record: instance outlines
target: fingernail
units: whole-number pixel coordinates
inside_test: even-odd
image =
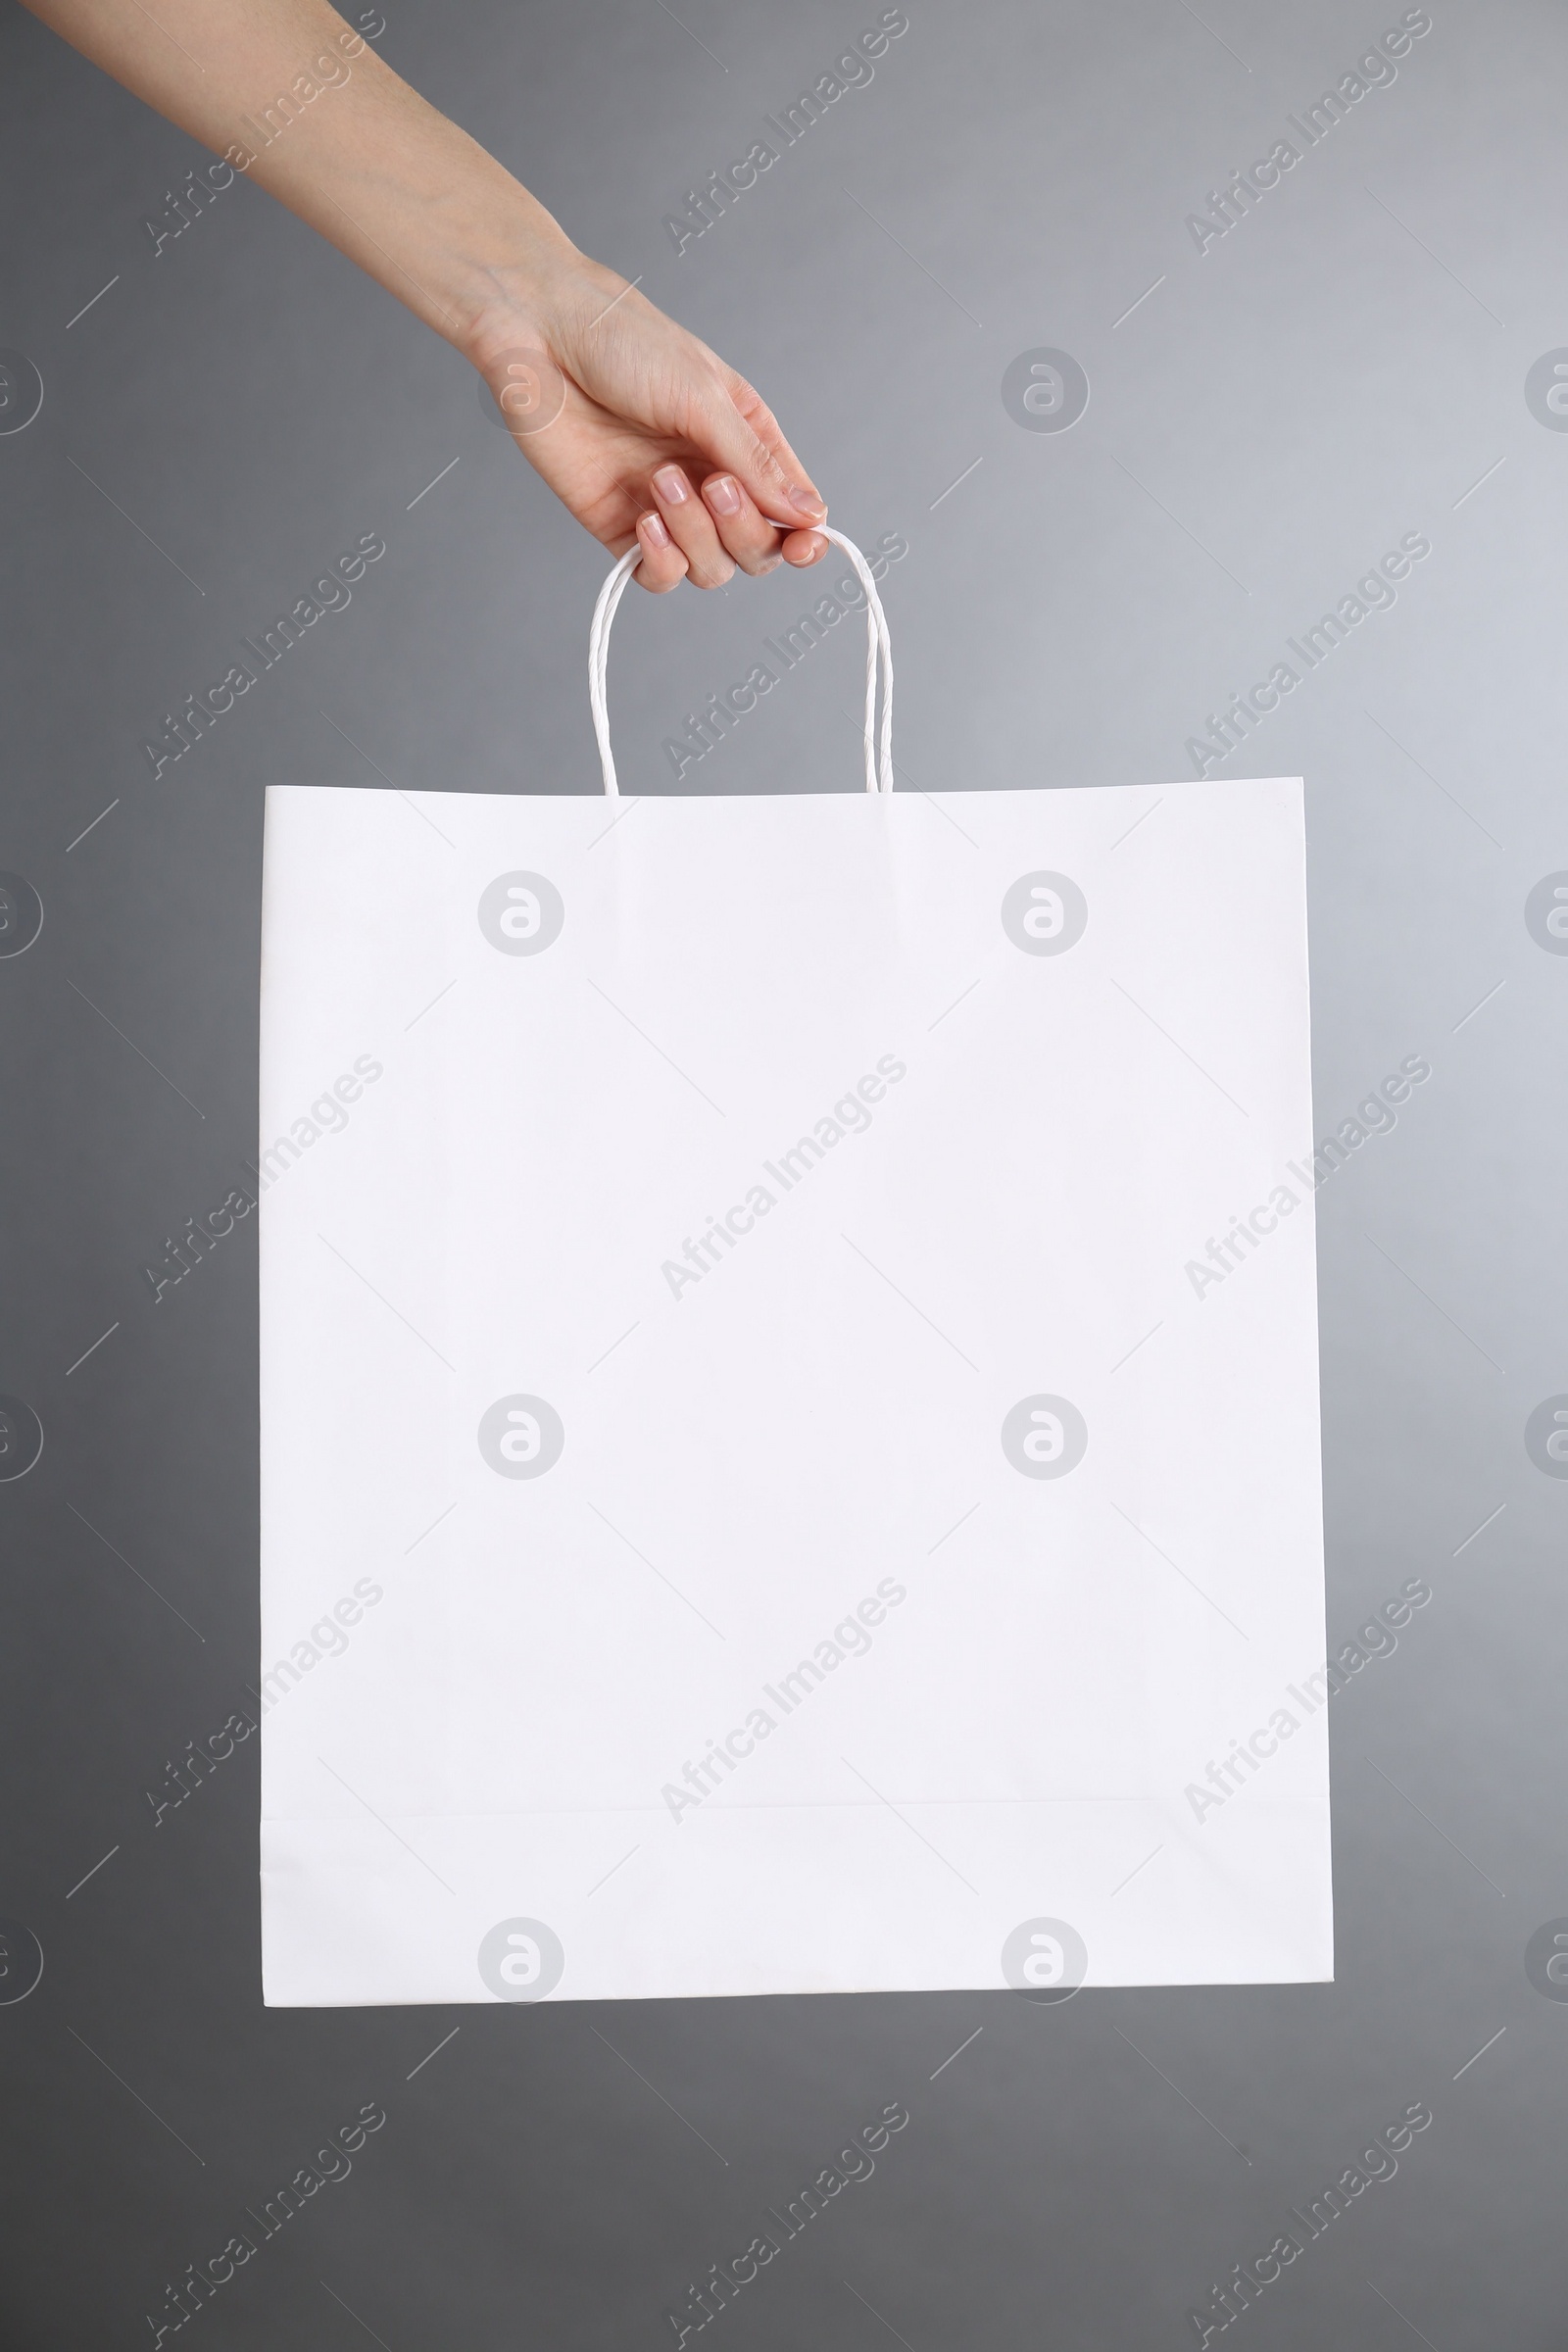
[[[827,507],[815,493],[798,486],[792,486],[788,494],[789,502],[800,512],[817,520],[824,518]]]
[[[672,544],[670,535],[661,515],[656,512],[651,512],[640,518],[638,526],[639,533],[651,547],[662,550]]]
[[[727,516],[735,514],[741,508],[741,494],[733,478],[727,475],[720,475],[712,478],[704,485],[704,495],[708,504],[716,514]]]
[[[686,502],[690,495],[689,485],[681,469],[672,464],[660,469],[653,477],[653,485],[657,493],[665,503],[676,506]]]

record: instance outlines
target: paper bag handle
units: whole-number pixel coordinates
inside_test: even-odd
[[[846,535],[822,523],[811,526],[848,556],[865,593],[867,612],[866,690],[863,734],[865,788],[868,793],[892,791],[891,717],[893,679],[890,641],[885,616],[870,566],[858,548]],[[607,797],[620,797],[611,743],[607,698],[608,646],[611,627],[620,600],[643,552],[635,545],[614,564],[600,592],[591,623],[589,657],[590,703]],[[880,655],[883,688],[879,742],[876,727],[877,668]]]

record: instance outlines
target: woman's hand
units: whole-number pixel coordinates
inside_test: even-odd
[[[615,553],[641,546],[640,581],[661,592],[689,577],[698,587],[721,586],[734,573],[816,562],[828,543],[809,526],[827,512],[764,403],[746,381],[624,282],[578,252],[545,209],[485,151],[403,82],[324,0],[162,0],[155,14],[136,0],[27,0],[34,12],[122,83],[283,201],[467,356],[491,385],[519,446],[582,525]]]
[[[825,519],[825,507],[759,393],[706,346],[609,271],[567,247],[536,274],[531,289],[482,317],[461,341],[492,391],[519,448],[583,526],[615,554],[640,545],[639,583],[662,593],[687,578],[703,589],[723,586],[737,566],[755,577],[784,561],[803,566],[818,561],[828,544],[809,524]]]

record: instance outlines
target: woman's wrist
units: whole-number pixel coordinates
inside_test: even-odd
[[[478,233],[461,242],[453,262],[454,325],[447,338],[484,375],[502,353],[526,345],[553,352],[589,298],[597,293],[601,310],[625,284],[581,252],[526,190],[516,186],[516,202],[501,206],[478,226]]]
[[[437,330],[482,372],[487,359],[505,347],[544,336],[564,306],[567,287],[591,265],[542,204],[488,156],[484,186],[475,191],[471,181],[461,197],[437,196],[426,230],[434,249],[427,257],[442,312]]]

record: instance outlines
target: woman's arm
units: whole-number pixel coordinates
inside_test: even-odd
[[[723,585],[737,564],[748,572],[815,562],[827,544],[810,526],[827,512],[764,403],[742,377],[621,280],[577,250],[548,212],[481,147],[411,89],[323,0],[26,0],[40,19],[137,95],[269,190],[406,304],[475,365],[511,418],[518,446],[587,530],[617,554],[640,542],[639,579],[649,588]]]

